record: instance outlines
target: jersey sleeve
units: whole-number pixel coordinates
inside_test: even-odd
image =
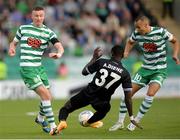
[[[125,71],[124,74],[122,81],[122,87],[124,91],[131,91],[132,89],[132,84],[130,75],[128,71]]]
[[[135,30],[131,35],[129,39],[130,39],[131,42],[135,42],[137,40],[135,34]]]
[[[53,40],[51,39],[55,38],[57,39],[57,36],[51,29],[50,32],[49,40]]]
[[[173,39],[173,34],[168,31],[167,29],[163,29],[162,34],[164,39],[170,41]]]
[[[17,29],[16,34],[13,40],[16,42],[19,42],[22,36],[21,31],[22,26],[20,26],[18,30]]]
[[[99,59],[95,61],[96,62],[86,67],[86,69],[87,73],[91,74],[95,72],[99,69],[102,62],[102,59]]]
[[[56,34],[51,30],[49,28],[50,32],[49,40],[53,45],[58,42],[59,42],[59,41]]]

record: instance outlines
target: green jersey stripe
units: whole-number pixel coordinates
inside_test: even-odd
[[[21,56],[26,56],[39,57],[43,57],[40,55],[31,54],[23,53],[21,52]]]
[[[167,68],[167,64],[161,65],[155,65],[157,66],[149,65],[144,65],[143,63],[142,67],[147,69],[154,70],[163,69]]]
[[[32,47],[26,46],[22,46],[21,48],[25,50],[32,50]],[[44,49],[38,48],[34,50],[37,50],[35,51],[43,52]]]
[[[32,62],[20,62],[20,66],[25,67],[36,67],[41,66],[41,62],[36,63]]]
[[[21,34],[18,30],[16,36],[17,38],[21,38]]]
[[[156,62],[158,63],[154,63],[154,66],[168,64],[165,62]],[[152,66],[152,64],[145,64],[148,66]]]
[[[154,35],[161,35],[164,29],[163,28],[155,27],[151,29],[154,29],[148,34],[151,35],[153,36]]]
[[[165,52],[166,46],[165,42],[164,44],[161,44],[161,47],[157,48],[157,51],[161,51],[159,50],[163,51],[164,50]]]
[[[37,32],[42,32],[48,35],[49,33],[49,31],[36,28],[35,28],[32,26],[26,26],[21,28],[24,30],[33,30]]]
[[[18,42],[19,41],[21,37],[20,37],[17,35],[15,36],[16,40],[14,41]]]
[[[150,60],[148,61],[153,60],[163,58],[167,57],[166,56],[166,54],[161,55],[157,56],[159,57],[147,58],[144,56],[144,60],[148,60],[146,61]]]
[[[21,53],[23,53],[27,54],[25,53],[30,54],[28,53],[38,55],[42,55],[44,53],[42,51],[40,52],[33,50],[29,50],[21,49]]]
[[[41,57],[28,56],[23,56],[23,55],[19,58],[22,59],[29,60],[42,59]]]
[[[154,55],[158,55],[159,53],[162,53],[162,51],[166,51],[165,47],[163,50],[162,48],[159,49],[157,48],[156,52],[151,52],[151,55],[154,56]],[[149,55],[149,52],[146,51],[146,52],[144,52],[144,55]],[[155,56],[156,58],[157,56]],[[152,58],[153,58],[153,57]]]
[[[41,59],[21,59],[21,62],[29,62],[29,60],[31,60],[31,62],[35,63],[33,62],[37,63],[40,63],[41,61]]]
[[[145,60],[147,59],[144,60],[145,64],[148,64],[146,65],[151,64],[152,64],[160,62],[165,62],[166,63],[167,58],[165,57],[166,58],[162,58],[151,60]]]
[[[23,26],[26,27],[24,26],[28,27],[32,27],[36,29],[39,29],[43,31],[53,32],[53,31],[49,29],[46,25],[42,25],[41,27],[37,27],[33,25],[33,23]]]
[[[144,57],[148,58],[152,58],[159,57],[161,55],[165,55],[166,53],[166,51],[163,51],[163,52],[152,54],[154,55],[150,54],[144,54]]]
[[[151,37],[146,37],[142,38],[141,36],[137,36],[138,41],[141,42],[150,42],[157,43],[164,40],[164,42],[165,42],[164,38],[160,38],[160,37],[159,35],[159,40],[153,40],[153,38]]]
[[[44,38],[40,36],[40,35],[36,33],[36,36],[34,33],[36,32],[32,32],[31,30],[31,33],[24,33],[24,36],[29,37],[30,37],[42,40],[43,42],[47,42],[48,40],[48,38]]]

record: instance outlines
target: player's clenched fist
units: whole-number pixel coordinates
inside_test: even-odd
[[[11,56],[15,56],[16,52],[15,48],[11,46],[10,47],[8,52],[9,56],[13,57]]]
[[[176,56],[174,56],[172,57],[174,61],[175,61],[177,65],[180,65],[180,61],[178,57]]]
[[[103,52],[102,54],[102,49],[99,47],[97,47],[94,51],[93,58],[96,59],[97,59],[102,56]]]
[[[63,55],[60,53],[49,53],[49,57],[52,58],[57,59],[61,57]]]

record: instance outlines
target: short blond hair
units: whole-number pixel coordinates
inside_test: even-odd
[[[143,15],[144,16],[140,16],[136,18],[135,22],[138,22],[139,20],[147,23],[150,24],[150,22],[149,18]]]

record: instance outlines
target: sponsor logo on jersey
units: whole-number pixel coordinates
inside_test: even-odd
[[[33,48],[34,49],[36,49],[40,47],[42,43],[40,39],[33,38],[29,37],[27,40],[27,44]]]
[[[157,45],[153,43],[143,43],[143,47],[145,52],[156,52],[157,50]]]

